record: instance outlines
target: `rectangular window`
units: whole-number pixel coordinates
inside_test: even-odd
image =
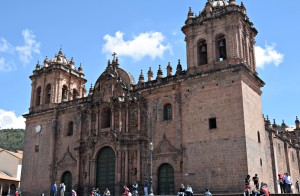
[[[209,129],[216,129],[217,127],[217,125],[216,118],[210,118],[209,121]]]

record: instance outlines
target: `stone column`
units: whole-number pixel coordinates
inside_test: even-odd
[[[111,129],[114,130],[115,130],[115,126],[113,125],[115,125],[114,118],[115,113],[115,109],[114,108],[110,111],[112,111],[111,114]]]
[[[125,131],[127,134],[128,130],[129,116],[128,111],[128,107],[126,110],[126,129]]]
[[[125,174],[125,183],[128,183],[128,176],[129,178],[128,173],[128,151],[126,148],[125,155],[125,172],[124,170]]]
[[[101,130],[101,111],[99,108],[98,113],[98,127],[96,133],[98,136],[99,134],[99,133]]]
[[[141,109],[139,105],[138,107],[138,131],[142,130],[141,129]]]
[[[136,159],[137,163],[137,181],[140,181],[141,179],[141,170],[140,166],[141,158],[141,150],[137,150],[137,161]],[[141,149],[140,147],[139,149]]]
[[[119,131],[123,130],[122,129],[122,112],[120,108],[119,111],[119,123],[118,121],[119,125]]]

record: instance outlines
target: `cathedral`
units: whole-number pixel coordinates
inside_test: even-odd
[[[143,183],[147,178],[154,195],[173,195],[177,193],[181,183],[191,185],[195,193],[202,193],[208,187],[212,193],[242,193],[246,175],[258,174],[260,180],[267,183],[271,192],[278,192],[277,177],[278,173],[289,172],[294,180],[300,179],[300,164],[299,148],[300,130],[298,117],[296,120],[296,128],[290,131],[284,122],[280,125],[263,116],[261,101],[262,88],[265,84],[256,71],[255,54],[254,50],[255,38],[258,32],[248,17],[243,2],[240,6],[233,0],[208,0],[202,11],[195,15],[190,7],[182,31],[185,36],[187,61],[184,70],[180,59],[175,67],[168,63],[165,76],[161,66],[157,71],[150,68],[146,73],[141,72],[137,82],[130,73],[122,68],[115,53],[95,83],[87,91],[85,87],[86,79],[81,65],[76,69],[74,59],[68,59],[61,49],[52,59],[46,57],[42,65],[38,63],[31,76],[32,86],[29,112],[25,114],[26,124],[21,184],[22,195],[27,196],[39,195],[44,192],[49,195],[53,183],[59,184],[65,182],[67,193],[74,189],[81,196],[89,195],[93,187],[98,187],[102,193],[107,187],[114,196],[121,195],[124,185],[131,185],[134,181],[139,184],[139,194],[143,196]]]

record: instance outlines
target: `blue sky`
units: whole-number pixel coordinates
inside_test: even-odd
[[[74,58],[76,68],[81,62],[87,81],[86,88],[95,83],[97,79],[104,70],[113,51],[117,52],[121,67],[132,73],[137,81],[141,69],[146,73],[150,66],[156,75],[158,65],[161,65],[165,76],[168,62],[175,67],[179,58],[186,69],[186,58],[184,36],[181,29],[187,16],[189,6],[197,15],[204,7],[206,0],[153,0],[149,1],[133,0],[118,0],[104,1],[94,0],[86,1],[70,0],[60,1],[56,0],[46,1],[31,0],[25,1],[10,0],[0,2],[0,86],[1,93],[0,104],[0,128],[24,127],[23,119],[19,116],[28,112],[31,93],[31,82],[29,78],[38,60],[42,63],[46,56],[51,60],[61,47],[68,59]],[[299,108],[298,103],[300,95],[299,84],[300,67],[298,61],[300,27],[299,23],[300,13],[295,5],[299,2],[295,0],[285,2],[281,1],[266,0],[260,1],[244,0],[248,15],[259,32],[256,38],[256,47],[258,70],[259,75],[266,83],[262,94],[263,113],[280,124],[284,118],[287,125],[294,125],[295,117],[299,115]],[[242,1],[237,0],[238,5]]]

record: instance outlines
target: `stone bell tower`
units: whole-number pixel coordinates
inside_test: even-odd
[[[32,81],[32,88],[30,110],[31,112],[34,111],[44,110],[52,107],[56,104],[67,101],[74,100],[78,98],[84,97],[85,91],[84,85],[86,82],[82,68],[81,63],[77,70],[75,67],[75,64],[72,57],[71,61],[67,59],[60,48],[60,51],[56,54],[54,58],[50,60],[46,57],[42,67],[38,62],[35,69],[30,77]]]
[[[188,134],[183,134],[183,141],[189,141],[183,145],[190,162],[184,163],[182,168],[188,173],[192,173],[195,177],[191,176],[186,179],[189,184],[197,181],[204,182],[197,188],[202,191],[206,187],[212,187],[215,192],[224,193],[224,189],[233,192],[241,192],[241,183],[247,174],[258,174],[263,181],[271,178],[268,166],[270,158],[266,150],[267,146],[261,100],[262,88],[265,84],[259,77],[256,71],[255,57],[254,52],[255,37],[258,33],[247,16],[244,4],[239,5],[233,0],[208,0],[199,15],[193,13],[192,8],[189,9],[185,23],[182,30],[185,35],[187,59],[187,74],[190,78],[194,78],[192,87],[188,85],[184,91],[188,93],[185,98],[186,105],[182,106],[183,110],[183,118],[186,123],[182,130],[188,130]],[[230,176],[230,185],[222,179]],[[192,164],[198,162],[197,168]],[[204,171],[197,174],[197,170]],[[238,162],[239,166],[234,165]],[[190,102],[186,101],[190,98]]]
[[[246,9],[242,2],[241,6],[236,4],[235,0],[225,1],[227,0],[207,0],[205,7],[198,15],[194,14],[190,8],[185,24],[182,28],[182,30],[185,35],[187,58],[188,71],[192,73],[221,68],[227,65],[231,65],[243,63],[250,69],[256,73],[254,47],[257,30],[253,27],[253,23],[249,19],[246,13]]]

